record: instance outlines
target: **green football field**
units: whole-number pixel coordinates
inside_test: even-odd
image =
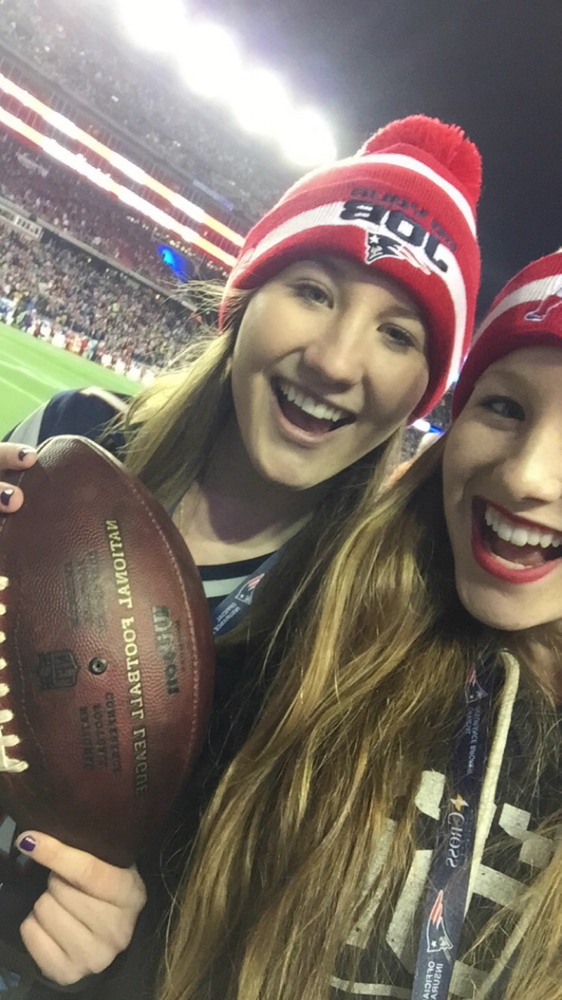
[[[13,327],[0,323],[0,440],[18,422],[59,391],[96,385],[114,391],[132,394],[138,392],[138,384],[95,363],[58,348]]]

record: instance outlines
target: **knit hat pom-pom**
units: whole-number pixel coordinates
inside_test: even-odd
[[[414,115],[390,123],[372,136],[359,151],[360,155],[377,152],[388,151],[389,147],[401,144],[410,145],[424,151],[432,156],[452,173],[463,187],[473,204],[477,203],[480,195],[482,182],[482,169],[480,153],[475,145],[467,137],[459,126],[446,124],[437,119],[421,115]]]

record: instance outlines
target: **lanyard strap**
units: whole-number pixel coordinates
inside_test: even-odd
[[[458,951],[464,918],[479,803],[486,766],[493,703],[499,678],[490,659],[478,669],[472,667],[465,685],[466,712],[457,732],[450,772],[454,796],[446,802],[429,874],[429,885],[425,902],[411,1000],[447,1000],[455,959]]]
[[[283,544],[279,549],[270,555],[236,587],[224,598],[215,607],[211,613],[211,619],[213,636],[217,637],[226,634],[235,627],[251,605],[257,588],[261,583],[266,575],[274,565],[284,548]],[[168,515],[172,517],[177,505],[168,509]]]
[[[212,621],[213,635],[217,637],[230,631],[237,625],[252,603],[257,587],[262,583],[263,579],[276,562],[283,547],[269,556],[252,572],[227,596],[214,608],[211,615]]]

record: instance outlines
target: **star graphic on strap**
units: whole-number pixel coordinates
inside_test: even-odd
[[[464,807],[468,807],[469,805],[459,793],[454,799],[450,799],[450,801],[454,806],[457,812],[461,813],[463,808]]]

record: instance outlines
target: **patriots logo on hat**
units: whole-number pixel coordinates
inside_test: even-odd
[[[540,304],[536,309],[529,312],[525,315],[524,319],[528,321],[539,322],[543,322],[549,313],[562,306],[562,282],[552,294],[548,295]]]
[[[453,948],[453,944],[448,935],[445,926],[443,918],[443,900],[444,894],[442,888],[438,893],[428,918],[426,929],[427,949],[428,954],[436,953],[441,951],[448,952]]]
[[[418,268],[428,275],[432,272],[424,261],[419,257],[411,246],[396,239],[379,233],[366,232],[367,251],[365,260],[367,264],[371,264],[385,257],[405,260],[413,266]]]

